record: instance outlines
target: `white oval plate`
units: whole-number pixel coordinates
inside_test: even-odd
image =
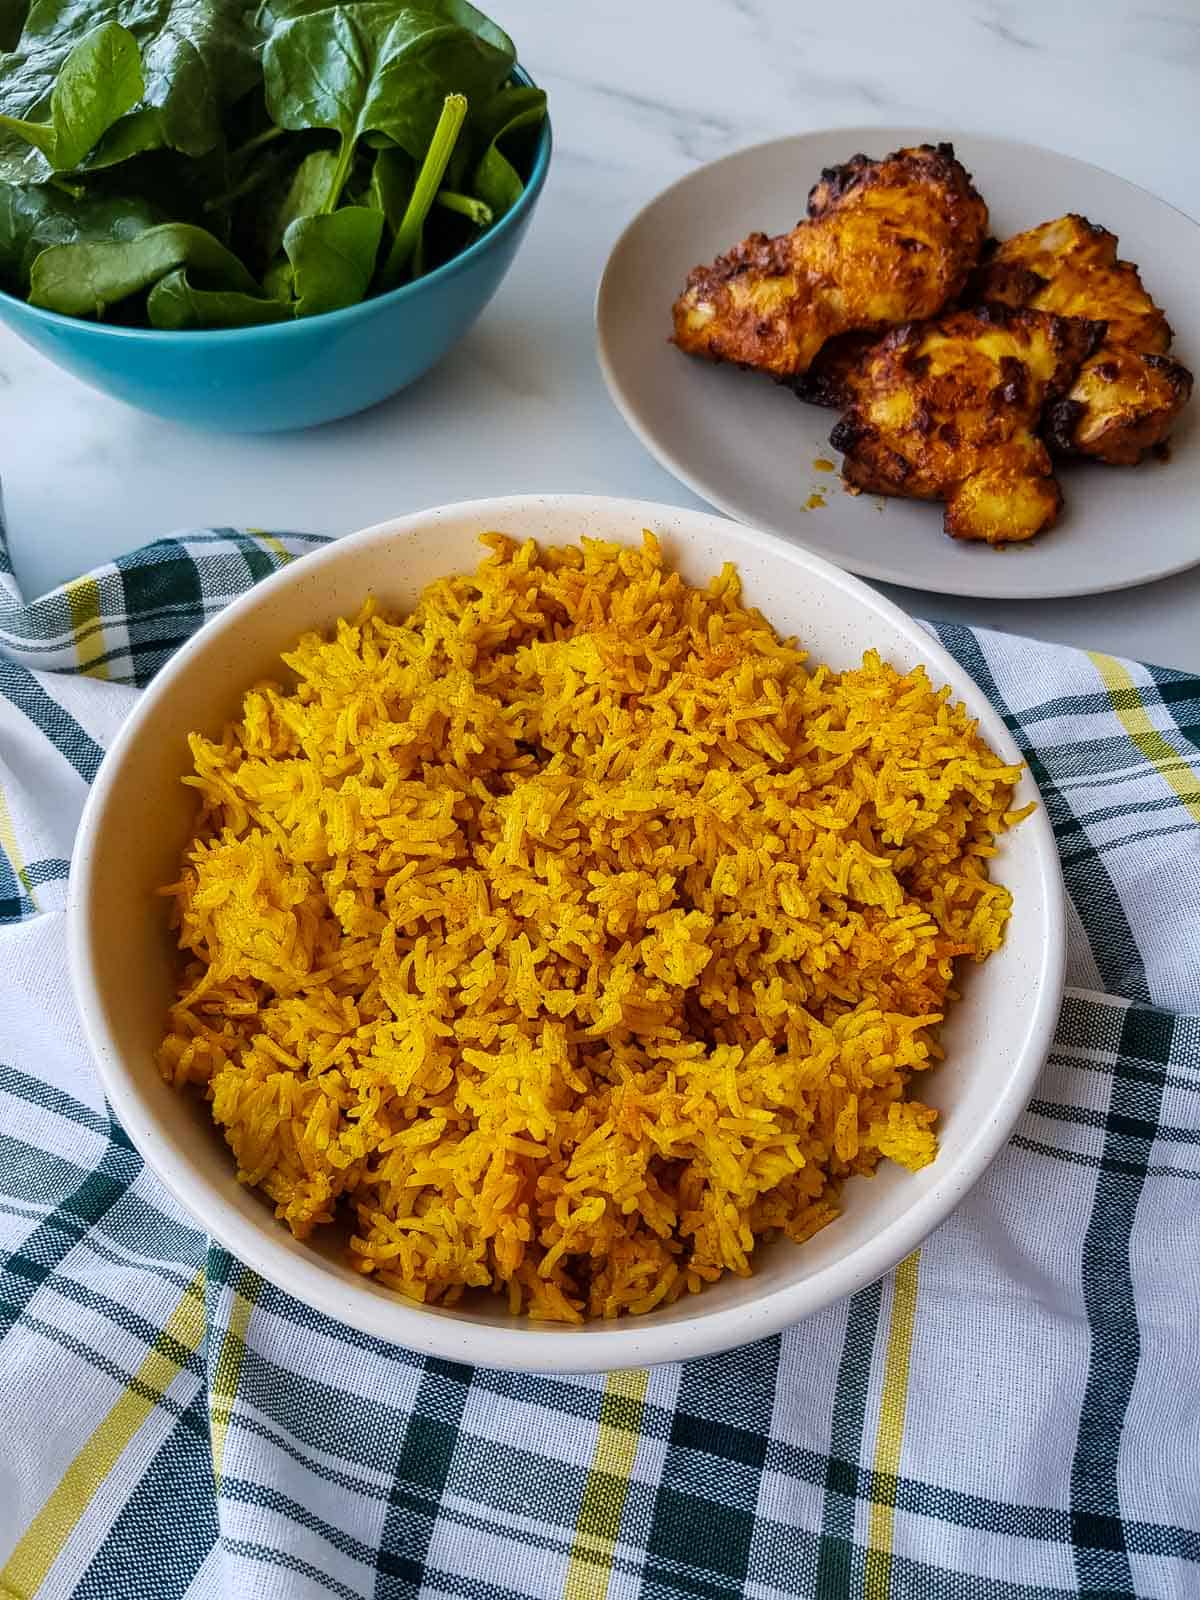
[[[1138,585],[1200,563],[1200,396],[1184,411],[1175,430],[1169,462],[1152,460],[1135,469],[1076,464],[1060,470],[1066,503],[1059,525],[1039,539],[1000,550],[945,538],[938,505],[847,494],[837,473],[814,468],[818,459],[841,463],[827,441],[838,413],[804,404],[762,376],[687,358],[668,342],[672,304],[692,266],[710,261],[754,229],[785,232],[804,214],[808,190],[823,169],[861,151],[877,156],[904,146],[950,138],[989,206],[992,233],[1001,238],[1069,211],[1080,212],[1119,235],[1122,255],[1136,262],[1176,332],[1173,354],[1194,371],[1200,361],[1200,225],[1164,201],[1097,167],[1039,147],[998,139],[910,128],[850,128],[794,136],[749,148],[692,172],[646,206],[618,239],[602,277],[596,307],[598,356],[613,401],[651,453],[687,486],[730,516],[792,540],[863,576],[943,593],[1010,599],[1083,595]]]

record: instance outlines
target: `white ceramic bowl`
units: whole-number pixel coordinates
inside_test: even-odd
[[[884,1274],[941,1222],[978,1180],[1009,1134],[1032,1090],[1049,1045],[1061,994],[1064,954],[1063,896],[1057,853],[1043,809],[1004,839],[993,870],[1015,893],[1015,910],[1003,950],[967,977],[963,998],[944,1031],[949,1059],[922,1083],[922,1094],[942,1111],[940,1155],[916,1176],[884,1162],[875,1178],[847,1185],[844,1215],[801,1247],[781,1239],[762,1249],[752,1278],[732,1278],[643,1318],[566,1329],[512,1320],[492,1301],[453,1311],[421,1307],[377,1286],[318,1248],[297,1243],[274,1218],[266,1202],[236,1182],[233,1162],[199,1099],[179,1094],[160,1079],[153,1059],[173,990],[176,957],[156,888],[174,877],[193,809],[180,778],[188,766],[187,732],[218,732],[254,679],[276,673],[278,654],[305,629],[330,624],[375,590],[389,607],[407,607],[430,578],[476,565],[479,533],[490,529],[562,544],[585,534],[632,543],[651,527],[684,577],[702,583],[727,559],[737,563],[748,600],[835,668],[853,664],[872,646],[904,669],[920,663],[968,705],[994,748],[1017,759],[1010,736],[970,678],[915,623],[860,582],[804,551],[716,516],[652,503],[555,494],[468,502],[406,516],[342,540],[278,573],[228,607],[184,646],[148,688],[102,764],[81,822],[72,870],[68,918],[73,981],[83,1022],[110,1104],[136,1146],[167,1187],[213,1237],[263,1276],[316,1309],[369,1334],[447,1358],[512,1369],[575,1372],[637,1366],[712,1353],[774,1333]],[[1019,801],[1037,796],[1026,776]]]

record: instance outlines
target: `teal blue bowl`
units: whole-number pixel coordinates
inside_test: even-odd
[[[178,332],[129,328],[72,318],[37,308],[0,290],[0,319],[28,344],[75,377],[135,407],[182,423],[225,432],[269,432],[309,427],[366,409],[407,386],[433,366],[470,328],[498,289],[521,243],[547,175],[552,144],[549,118],[543,124],[526,187],[518,203],[468,248],[417,281],[348,308],[290,322],[237,329]],[[525,85],[532,82],[520,69],[515,76]]]

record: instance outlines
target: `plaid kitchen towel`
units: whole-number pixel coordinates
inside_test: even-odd
[[[1012,1143],[957,1213],[889,1277],[783,1335],[715,1359],[594,1378],[528,1378],[434,1360],[357,1335],[292,1301],[207,1240],[146,1172],[98,1091],[73,1014],[64,963],[62,906],[73,827],[105,744],[152,673],[207,614],[316,540],[215,530],[159,542],[27,606],[0,556],[0,1223],[0,1593],[9,1597],[168,1600],[172,1597],[567,1597],[571,1600],[807,1596],[973,1600],[1200,1596],[1200,679],[956,626],[938,632],[1005,717],[1037,778],[1057,834],[1071,900],[1069,985],[1054,1050]]]

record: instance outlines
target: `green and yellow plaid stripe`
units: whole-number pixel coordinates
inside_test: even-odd
[[[648,1375],[643,1369],[610,1374],[605,1385],[595,1449],[579,1513],[564,1592],[564,1600],[603,1600],[608,1592],[615,1546],[620,1534],[622,1517],[637,1453]]]
[[[39,1590],[71,1534],[145,1421],[178,1375],[183,1364],[179,1356],[194,1353],[205,1334],[202,1274],[196,1273],[137,1371],[134,1381],[119,1396],[59,1480],[43,1506],[31,1520],[0,1572],[0,1581],[12,1595],[33,1596]]]

